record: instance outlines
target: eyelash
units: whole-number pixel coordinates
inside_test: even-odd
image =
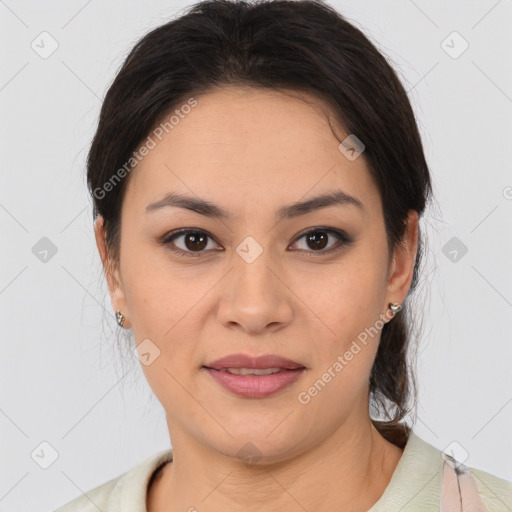
[[[305,236],[319,232],[330,234],[334,235],[338,242],[332,247],[326,250],[310,251],[299,250],[299,252],[311,253],[307,257],[315,257],[330,254],[350,245],[356,240],[344,232],[336,229],[324,227],[316,227],[300,234],[293,243],[297,242]],[[192,251],[185,251],[171,246],[171,244],[176,239],[185,234],[202,234],[212,239],[211,235],[205,231],[197,229],[184,228],[179,230],[173,231],[167,234],[161,239],[160,243],[168,248],[174,253],[188,257],[199,257],[206,252],[205,250],[196,252]]]

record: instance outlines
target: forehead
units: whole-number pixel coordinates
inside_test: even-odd
[[[195,97],[196,106],[180,110],[180,106],[174,107],[178,112],[172,129],[162,130],[158,137],[150,133],[155,145],[141,160],[132,172],[125,200],[137,202],[139,208],[162,198],[166,193],[179,191],[205,198],[222,198],[227,210],[231,204],[236,211],[236,200],[250,202],[254,205],[287,204],[336,188],[360,198],[363,203],[379,201],[378,193],[363,156],[351,161],[339,150],[340,141],[349,135],[322,101],[311,95],[294,91],[275,91],[236,87],[226,87]]]

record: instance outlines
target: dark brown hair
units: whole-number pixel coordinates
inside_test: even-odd
[[[99,123],[87,160],[87,178],[94,205],[94,216],[103,216],[108,250],[115,262],[119,259],[120,217],[123,194],[130,176],[125,163],[132,162],[134,153],[155,127],[169,116],[176,107],[215,88],[230,85],[269,89],[307,92],[322,100],[345,129],[363,141],[365,148],[363,155],[381,194],[389,254],[403,241],[408,210],[413,209],[422,215],[432,191],[430,177],[416,121],[406,93],[396,73],[383,55],[362,32],[326,3],[312,0],[287,1],[283,0],[251,2],[245,1],[209,0],[195,4],[179,17],[147,33],[130,51],[107,93],[102,106]],[[414,373],[407,359],[411,333],[408,309],[409,298],[417,283],[422,250],[421,232],[411,289],[400,313],[383,327],[379,347],[369,381],[371,403],[374,409],[384,412],[389,421],[372,420],[376,428],[390,441],[403,447],[409,431],[407,425],[401,422],[410,410],[410,400],[416,407],[416,389]]]

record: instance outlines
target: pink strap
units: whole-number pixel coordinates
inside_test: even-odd
[[[457,461],[444,453],[445,460],[443,467],[440,512],[489,512],[484,505],[479,494],[477,485],[468,467]]]

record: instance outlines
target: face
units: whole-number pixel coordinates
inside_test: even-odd
[[[412,211],[405,247],[389,259],[381,200],[362,154],[353,161],[337,148],[348,134],[337,124],[338,138],[333,134],[321,104],[312,97],[242,88],[223,88],[196,98],[197,103],[131,171],[121,214],[120,260],[110,292],[114,309],[122,311],[138,345],[143,342],[145,360],[142,368],[151,388],[165,409],[173,445],[179,439],[191,439],[233,458],[249,442],[267,462],[283,460],[317,445],[344,425],[349,433],[368,420],[368,381],[380,338],[380,327],[391,318],[387,304],[404,300],[410,285],[417,241],[417,216]],[[203,366],[235,352],[256,356],[272,354],[291,359],[306,370],[295,370],[296,380],[282,389],[260,397],[242,396],[225,388]],[[320,207],[286,208],[337,191],[355,199]],[[213,215],[204,206],[199,212],[164,200],[171,192],[218,207]],[[106,263],[101,218],[96,224],[96,235],[102,259]]]

